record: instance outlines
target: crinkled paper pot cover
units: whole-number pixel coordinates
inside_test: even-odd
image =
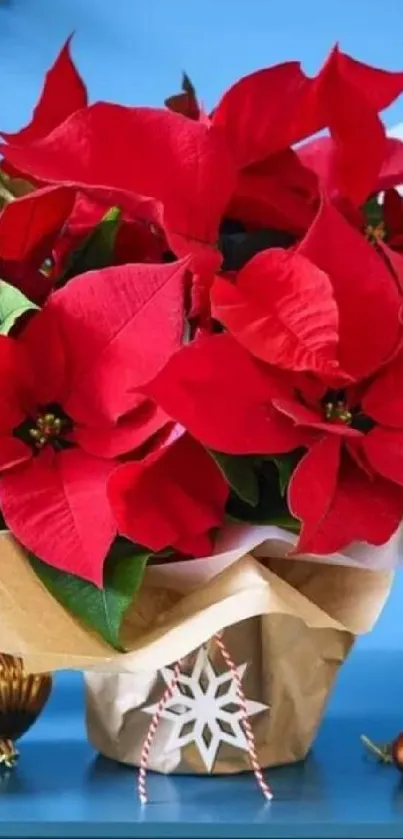
[[[0,651],[22,657],[27,671],[34,672],[62,669],[96,669],[102,672],[121,671],[155,670],[181,658],[205,642],[221,629],[257,615],[276,614],[293,616],[313,628],[332,628],[356,635],[370,630],[379,615],[391,587],[393,566],[400,551],[401,533],[381,549],[357,546],[348,553],[327,558],[325,565],[316,558],[283,559],[295,537],[279,528],[232,526],[221,535],[215,555],[206,559],[152,566],[147,572],[140,596],[127,613],[122,633],[126,653],[118,653],[95,634],[85,628],[51,596],[34,573],[23,551],[8,533],[0,533]],[[252,550],[260,559],[251,556]]]

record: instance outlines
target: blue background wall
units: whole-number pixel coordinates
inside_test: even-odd
[[[212,106],[222,91],[239,76],[265,65],[291,59],[299,59],[308,73],[316,70],[335,41],[358,59],[390,69],[403,69],[403,43],[402,39],[403,5],[400,0],[329,0],[194,0],[0,0],[0,128],[13,131],[27,121],[41,86],[44,72],[52,62],[63,40],[75,29],[73,52],[93,99],[107,99],[129,104],[161,104],[165,96],[177,90],[182,70],[186,70],[193,80],[206,106]],[[400,572],[385,611],[374,632],[359,642],[365,648],[403,648],[403,576]],[[386,112],[389,127],[403,121],[403,102],[402,98]]]

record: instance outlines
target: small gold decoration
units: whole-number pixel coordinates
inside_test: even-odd
[[[24,673],[22,660],[7,654],[0,654],[0,768],[10,769],[15,763],[18,755],[14,742],[25,734],[38,717],[45,705],[51,692],[52,680],[50,674],[42,674],[28,675]]]

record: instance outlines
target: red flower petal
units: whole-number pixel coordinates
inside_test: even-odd
[[[294,400],[287,400],[274,398],[272,403],[276,409],[290,418],[298,425],[307,427],[323,431],[331,435],[335,435],[339,437],[354,437],[359,438],[362,436],[361,432],[348,426],[344,423],[326,422],[319,413]]]
[[[400,299],[395,281],[384,260],[359,232],[352,227],[328,202],[324,201],[315,221],[297,251],[309,259],[330,276],[339,313],[339,359],[341,368],[355,378],[362,378],[373,372],[394,352],[399,341],[401,327],[399,321]]]
[[[388,241],[392,240],[392,247],[393,245],[393,237],[403,234],[403,200],[401,195],[394,189],[387,189],[384,196],[383,207],[384,220],[388,236]],[[402,169],[402,181],[403,179],[403,167]]]
[[[386,264],[390,270],[395,280],[397,286],[401,294],[403,291],[403,255],[398,251],[394,249],[396,243],[393,241],[388,245],[383,241],[378,241],[377,246],[378,250],[383,253]],[[403,224],[402,226],[402,235],[403,233]]]
[[[56,236],[70,213],[74,202],[74,191],[67,187],[55,187],[51,186],[30,193],[7,204],[0,216],[0,260],[14,262],[26,260],[30,254],[35,253],[40,245],[46,244],[48,250],[43,253],[43,259],[51,253],[52,237]]]
[[[167,415],[157,406],[149,400],[143,397],[137,397],[138,407],[114,424],[93,426],[89,425],[77,425],[74,430],[74,441],[87,452],[97,457],[112,458],[134,451],[139,448],[170,422]]]
[[[202,241],[197,241],[187,235],[184,236],[173,233],[168,229],[166,232],[169,245],[172,251],[179,257],[184,257],[191,255],[191,262],[190,266],[195,273],[210,275],[218,271],[222,262],[222,255],[216,246],[211,243]]]
[[[340,71],[336,64],[330,60],[325,71],[326,77],[325,85],[328,105],[328,123],[333,140],[329,147],[327,186],[332,185],[341,195],[346,196],[357,206],[365,200],[373,188],[381,168],[387,146],[385,130],[376,111],[367,98],[366,89],[352,85]]]
[[[296,153],[292,149],[287,149],[254,166],[239,171],[235,193],[226,212],[227,216],[258,227],[271,227],[282,230],[286,230],[297,235],[303,234],[312,222],[315,214],[315,206],[318,193],[318,183],[314,173],[302,165]]]
[[[339,440],[327,438],[310,451],[300,463],[291,479],[289,490],[289,506],[294,515],[303,521],[302,534],[294,552],[303,553],[328,554],[341,550],[355,541],[364,541],[370,544],[381,545],[389,539],[401,522],[403,515],[403,492],[401,488],[381,478],[369,478],[346,454],[339,465]]]
[[[2,146],[1,151],[7,160],[25,172],[48,181],[121,190],[155,198],[162,203],[167,233],[172,235],[179,254],[195,251],[196,257],[201,243],[211,247],[216,241],[218,226],[235,184],[235,168],[221,131],[169,111],[149,108],[130,108],[104,103],[98,103],[74,114],[46,138],[29,147]],[[113,148],[113,156],[106,151]]]
[[[87,93],[86,88],[72,60],[70,53],[71,35],[64,45],[55,62],[46,75],[44,86],[38,103],[35,108],[32,120],[25,128],[15,133],[2,133],[3,138],[17,145],[27,145],[45,136],[64,121],[73,112],[87,105]]]
[[[307,77],[297,62],[289,62],[256,72],[241,79],[225,93],[213,115],[213,123],[223,128],[240,167],[245,167],[286,148],[328,126],[340,146],[340,158],[337,163],[339,177],[354,179],[356,196],[369,176],[369,169],[375,167],[375,158],[380,155],[381,127],[376,113],[390,104],[403,89],[403,73],[388,73],[353,60],[335,47],[317,76],[312,79]],[[359,138],[364,141],[360,151],[366,154],[366,166],[358,166],[359,171],[354,173],[354,161],[362,164],[359,158]],[[364,135],[369,127],[373,133]],[[368,144],[372,147],[369,154]]]
[[[26,461],[31,459],[32,455],[32,450],[18,438],[11,436],[7,436],[0,433],[0,472],[11,469],[21,464]]]
[[[53,567],[89,581],[101,588],[103,577],[103,562],[115,535],[116,530],[106,495],[106,481],[114,466],[113,462],[94,458],[77,449],[71,449],[55,453],[49,448],[28,463],[0,478],[0,504],[7,525],[19,541],[29,550]]]
[[[337,373],[338,313],[330,282],[326,274],[300,254],[278,249],[270,249],[257,254],[238,274],[236,286],[220,278],[216,279],[211,293],[213,316],[227,327],[239,342],[255,356],[274,366],[296,371],[311,371],[321,375]]]
[[[307,78],[298,62],[289,62],[271,67],[243,77],[226,92],[214,112],[212,120],[213,124],[223,129],[239,166],[244,167],[263,159],[292,145],[303,138],[323,127],[320,111],[317,109],[315,80]]]
[[[215,271],[198,274],[193,274],[192,278],[190,300],[190,306],[187,318],[196,320],[199,327],[206,328],[211,332],[211,303],[210,294],[212,285],[214,281]]]
[[[156,263],[161,262],[163,253],[168,247],[164,238],[154,227],[151,220],[142,217],[142,210],[148,209],[140,204],[139,207],[123,208],[117,232],[114,250],[114,264],[125,264],[131,262],[149,262]],[[69,255],[75,250],[80,247],[85,239],[102,219],[106,213],[114,204],[121,207],[121,194],[110,194],[99,190],[97,195],[90,196],[80,192],[76,195],[74,206],[55,244],[52,255],[56,264],[55,269],[56,276],[63,268]]]
[[[183,555],[188,556],[202,558],[211,555],[214,545],[214,540],[211,532],[208,532],[200,534],[193,534],[181,538],[175,546],[177,552]]]
[[[0,435],[8,435],[26,418],[25,409],[26,398],[32,387],[32,373],[28,357],[16,340],[0,335],[0,370],[1,392],[0,427]]]
[[[374,473],[365,455],[362,444],[362,437],[359,439],[351,440],[351,439],[343,441],[345,450],[358,467],[372,480],[374,477]]]
[[[322,381],[316,377],[309,373],[307,374],[296,374],[292,379],[294,390],[301,394],[304,404],[312,408],[317,411],[319,405],[322,401],[329,387]]]
[[[310,545],[327,514],[332,503],[336,491],[341,451],[341,439],[335,436],[329,436],[323,438],[313,445],[299,463],[292,475],[288,488],[288,505],[291,513],[302,522],[301,534],[295,550],[299,552],[311,551]]]
[[[344,74],[340,74],[338,65],[331,56],[322,71],[322,79],[324,106],[327,113],[326,121],[332,136],[316,138],[300,147],[297,151],[299,158],[304,165],[311,168],[317,175],[323,187],[330,196],[341,195],[350,199],[358,207],[374,189],[386,154],[388,141],[383,126],[373,105],[368,101],[366,89],[358,87],[350,83]]]
[[[340,196],[347,198],[357,207],[364,202],[370,193],[374,191],[385,156],[387,139],[383,127],[377,115],[369,110],[364,99],[358,107],[354,95],[350,98],[343,95],[339,105],[339,111],[332,115],[332,137],[321,137],[305,144],[298,149],[298,155],[302,163],[317,175],[322,187],[329,196],[336,198]]]
[[[306,142],[301,145],[296,149],[296,153],[303,166],[315,173],[327,195],[332,197],[336,187],[332,179],[333,173],[331,159],[335,152],[335,144],[333,139],[328,136],[320,136]]]
[[[30,318],[19,335],[18,344],[26,349],[31,369],[32,382],[30,387],[35,409],[39,406],[54,402],[63,402],[66,396],[67,378],[66,358],[60,321],[55,315],[52,309],[47,307]]]
[[[193,553],[193,546],[197,552],[200,546],[200,536],[204,536],[203,543],[208,553],[212,548],[211,538],[205,545],[205,536],[210,530],[223,524],[226,503],[229,491],[227,483],[211,457],[195,440],[185,434],[170,445],[140,462],[131,462],[118,467],[111,476],[108,483],[108,492],[111,506],[115,515],[119,532],[136,542],[157,552],[171,545],[180,550],[183,543],[187,552]]]
[[[362,411],[378,423],[392,428],[403,429],[403,390],[402,386],[403,378],[403,358],[401,355],[383,371],[369,387],[362,401]]]
[[[274,397],[289,396],[290,390],[274,373],[263,368],[227,333],[201,338],[182,348],[170,359],[165,367],[153,381],[148,383],[144,389],[173,419],[181,423],[192,435],[206,446],[219,451],[236,454],[277,453],[290,451],[302,445],[307,433],[298,429],[272,407],[271,401]]]
[[[162,265],[134,264],[89,272],[73,279],[61,290],[53,294],[45,309],[54,315],[61,331],[70,374],[70,393],[64,405],[65,409],[77,422],[94,425],[94,414],[115,422],[123,414],[135,407],[136,403],[133,391],[154,376],[181,343],[184,329],[184,284],[188,260]]]
[[[388,71],[365,64],[356,60],[339,50],[337,45],[332,52],[329,60],[337,69],[338,76],[344,79],[364,93],[368,102],[376,111],[380,111],[389,106],[403,91],[403,72]]]
[[[388,106],[403,90],[403,73],[391,73],[361,64],[335,48],[321,71],[321,79],[323,103],[327,113],[326,121],[333,138],[322,137],[314,140],[299,148],[297,152],[302,162],[316,172],[329,195],[337,190],[358,204],[367,198],[370,192],[387,188],[402,182],[403,168],[403,144],[398,140],[385,137],[377,112]]]
[[[387,143],[381,171],[376,184],[376,191],[385,190],[403,184],[403,142],[399,139],[388,137]]]
[[[383,477],[400,485],[403,486],[403,428],[396,430],[377,427],[365,436],[362,445],[366,456],[373,470]]]

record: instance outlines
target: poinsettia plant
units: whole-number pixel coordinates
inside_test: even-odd
[[[49,72],[30,124],[15,134],[2,133],[0,180],[0,371],[2,394],[0,421],[0,506],[4,524],[27,551],[31,565],[54,596],[117,647],[123,614],[139,587],[148,561],[211,555],[217,531],[229,521],[278,524],[298,534],[294,553],[330,554],[357,540],[380,546],[397,530],[403,517],[403,203],[397,188],[403,179],[403,142],[388,138],[379,115],[403,90],[403,75],[369,67],[334,49],[317,75],[309,79],[296,61],[254,72],[231,87],[209,114],[205,111],[188,76],[180,93],[168,98],[162,109],[88,102],[86,88],[72,60],[69,39]]]

